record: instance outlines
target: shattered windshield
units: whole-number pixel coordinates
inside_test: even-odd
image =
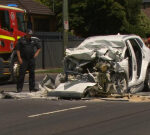
[[[122,42],[118,41],[110,41],[116,45],[116,49],[117,47],[120,48],[124,48],[125,46]]]
[[[119,41],[111,41],[103,40],[99,40],[91,41],[91,39],[88,43],[88,41],[85,41],[77,47],[81,48],[85,47],[86,48],[98,48],[96,49],[105,48],[110,48],[108,47],[117,48],[124,48],[125,45],[123,43]]]
[[[89,48],[99,48],[97,49],[102,48],[103,48],[107,46],[107,47],[111,46],[111,43],[105,40],[97,40],[95,41],[86,43],[84,46],[84,47]]]

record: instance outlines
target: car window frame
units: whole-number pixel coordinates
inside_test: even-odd
[[[143,54],[142,49],[140,45],[136,39],[137,38],[130,38],[129,41],[133,50],[134,56],[135,54],[136,65],[137,75],[136,73],[137,77],[136,79],[139,79],[140,77],[142,65],[143,58]],[[137,44],[135,45],[134,45],[132,41],[135,41],[133,42]],[[139,48],[137,50],[135,47],[136,46]],[[138,51],[138,52],[135,51],[139,50]],[[142,61],[139,61],[140,60]]]

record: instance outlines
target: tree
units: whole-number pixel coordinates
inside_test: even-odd
[[[124,29],[125,29],[123,24],[126,22],[125,14],[125,10],[123,6],[113,0],[93,0],[95,1],[87,0],[81,0],[83,1],[77,0],[73,0],[68,4],[70,4],[69,13],[70,28],[74,30],[77,35],[83,36],[85,37],[94,35],[105,34],[116,34],[116,33],[124,31]]]
[[[86,12],[88,13],[85,16],[87,22],[85,22],[89,25],[87,25],[88,33],[89,35],[110,34],[116,34],[116,33],[124,31],[124,25],[123,25],[126,21],[125,14],[126,16],[125,11],[123,6],[122,6],[118,3],[113,0],[96,0],[94,1],[88,0],[87,5]]]
[[[143,11],[141,11],[141,13],[139,15],[139,19],[138,24],[137,24],[140,29],[141,33],[142,34],[138,34],[141,35],[143,37],[145,37],[149,35],[150,35],[150,18],[147,17]]]
[[[118,33],[127,34],[129,33],[136,34],[144,36],[146,34],[145,33],[142,26],[144,22],[142,23],[141,19],[143,19],[143,13],[141,17],[141,6],[142,0],[81,0],[68,0],[69,10],[69,26],[70,30],[73,30],[76,35],[84,37],[95,35],[114,34]],[[59,31],[62,31],[62,20],[62,0],[55,0],[55,12],[57,20],[57,27]],[[40,1],[50,7],[52,6],[52,0],[38,0],[36,1]]]
[[[53,2],[52,4],[52,2],[54,1],[50,0],[34,0],[41,3],[51,8],[52,9]]]

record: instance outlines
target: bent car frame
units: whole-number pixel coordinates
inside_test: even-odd
[[[96,36],[90,37],[84,40],[79,46],[75,48],[71,48],[66,50],[66,57],[64,58],[64,62],[65,82],[73,80],[83,80],[86,82],[92,82],[96,84],[87,88],[84,92],[85,96],[97,96],[99,88],[102,92],[111,93],[116,93],[120,94],[125,93],[129,93],[127,92],[134,93],[139,92],[143,90],[150,91],[150,50],[144,43],[140,37],[136,35],[123,35],[117,34],[119,35]]]

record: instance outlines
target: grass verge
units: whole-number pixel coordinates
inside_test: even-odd
[[[39,69],[35,70],[35,73],[59,73],[63,72],[63,69],[61,68],[53,68],[49,69]]]

